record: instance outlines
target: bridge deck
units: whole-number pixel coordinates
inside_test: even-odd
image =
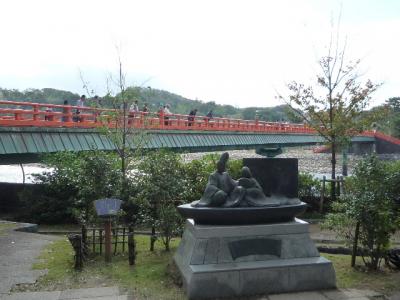
[[[105,109],[87,108],[68,106],[39,104],[23,102],[0,101],[0,163],[8,163],[14,160],[18,162],[22,160],[37,161],[37,154],[61,151],[82,151],[94,148],[105,150],[115,150],[113,143],[103,134],[100,128],[109,127],[123,126],[145,132],[144,148],[152,149],[157,148],[169,148],[174,150],[192,152],[237,149],[250,149],[269,145],[292,146],[311,144],[324,143],[324,139],[312,129],[303,124],[293,124],[221,118],[207,118],[203,116],[191,117],[177,114],[163,115],[140,112],[133,114],[123,114],[119,111]],[[400,140],[391,137],[377,132],[366,132],[352,138],[353,142],[375,143],[375,137],[400,145]],[[46,111],[46,107],[51,107],[52,111]],[[133,133],[130,140],[134,140]],[[116,117],[116,112],[121,114]]]
[[[91,107],[84,107],[57,105],[10,101],[0,101],[0,126],[18,126],[80,128],[93,128],[107,126],[112,127],[125,125],[133,128],[148,129],[177,130],[228,131],[251,132],[280,132],[303,133],[316,133],[313,129],[303,124],[294,124],[275,122],[268,122],[256,120],[246,120],[227,118],[208,118],[204,116],[192,116],[176,114],[170,114],[166,115],[162,114],[146,112],[123,112],[123,110],[103,109]]]

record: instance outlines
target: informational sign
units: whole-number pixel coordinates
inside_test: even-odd
[[[116,216],[119,212],[122,201],[123,200],[111,198],[105,198],[107,199],[102,199],[94,201],[95,208],[98,216],[101,217],[109,217]]]

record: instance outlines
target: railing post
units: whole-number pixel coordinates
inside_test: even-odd
[[[344,177],[342,176],[340,176],[340,194],[341,194],[343,195],[345,191],[344,184]]]
[[[338,175],[336,178],[337,185],[336,188],[336,195],[339,196],[340,196],[340,192],[341,190],[340,186],[341,182],[340,183],[340,178]]]
[[[38,105],[34,105],[33,108],[33,114],[32,118],[35,122],[36,121],[40,118],[38,118],[39,107]]]
[[[14,114],[15,120],[21,120],[22,119],[21,114],[20,112],[15,112]]]
[[[85,110],[79,109],[79,114],[77,114],[77,122],[80,122],[81,123],[85,121],[85,116],[83,115],[87,112]]]
[[[164,112],[162,111],[160,111],[159,115],[160,123],[160,127],[163,128],[164,128],[164,124],[165,126],[164,121]]]

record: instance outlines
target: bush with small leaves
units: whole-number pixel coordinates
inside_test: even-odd
[[[385,256],[390,245],[390,237],[396,230],[400,228],[400,219],[394,196],[393,190],[397,188],[397,183],[394,179],[400,176],[399,171],[387,164],[381,161],[375,156],[370,156],[359,163],[355,169],[354,177],[348,180],[346,188],[347,194],[341,197],[338,202],[333,205],[333,213],[328,215],[324,225],[326,228],[334,230],[343,238],[347,240],[349,244],[353,242],[355,229],[358,224],[359,229],[359,239],[363,261],[368,268],[375,270],[379,268],[382,259]]]

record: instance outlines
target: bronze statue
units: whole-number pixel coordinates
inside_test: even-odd
[[[281,205],[279,201],[271,197],[266,197],[260,185],[252,175],[250,170],[247,166],[242,168],[242,177],[237,181],[231,178],[231,177],[226,171],[226,165],[230,155],[226,152],[222,154],[220,159],[217,164],[217,170],[209,176],[208,182],[203,195],[201,199],[192,203],[192,207],[224,207],[228,208],[237,207],[273,206]]]

